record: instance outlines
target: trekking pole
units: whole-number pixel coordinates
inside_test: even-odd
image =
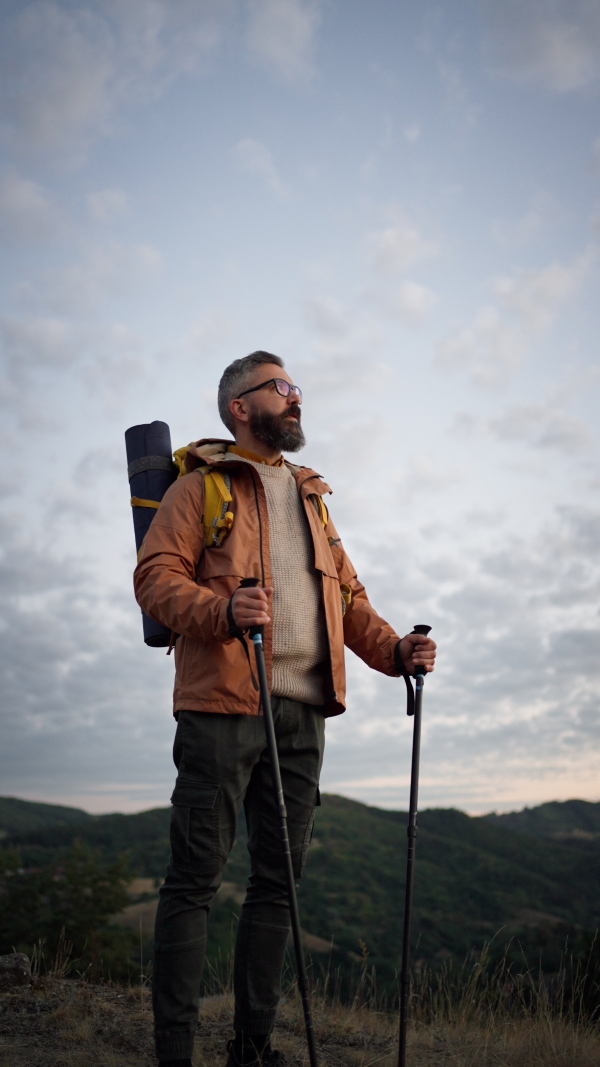
[[[408,843],[404,915],[402,963],[400,989],[400,1014],[398,1067],[405,1067],[408,1005],[410,984],[409,967],[411,914],[413,887],[413,880],[417,830],[418,787],[420,753],[422,694],[426,671],[425,667],[419,665],[413,673],[416,683],[415,699],[409,811],[409,818],[407,830]],[[426,636],[432,628],[426,625],[416,625],[411,633]]]
[[[318,1067],[316,1049],[310,1005],[307,973],[301,937],[300,921],[287,824],[287,813],[285,805],[275,731],[266,671],[263,642],[263,626],[254,626],[248,630],[254,646],[260,693],[260,698],[263,712],[269,757],[280,820],[281,837],[291,918],[291,922],[298,974],[298,984],[301,995],[309,1056],[310,1067]],[[259,579],[249,578],[240,583],[242,587],[256,587],[259,583]]]

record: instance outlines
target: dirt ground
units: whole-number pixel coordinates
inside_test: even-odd
[[[0,1067],[145,1067],[156,1066],[152,1045],[152,1020],[148,990],[115,988],[68,980],[42,980],[0,996]],[[368,1064],[383,1064],[392,1046],[392,1033],[367,1033],[348,1012],[346,1025],[338,1025],[332,1032],[331,1023],[315,1012],[316,1034],[324,1067],[364,1067]],[[194,1067],[218,1067],[226,1062],[226,1042],[232,1035],[233,1004],[231,997],[207,998],[202,1006],[194,1056]],[[285,1053],[291,1067],[299,1067],[307,1061],[302,1021],[295,1003],[282,1005],[273,1045]]]
[[[155,1067],[149,991],[47,977],[0,995],[0,1067]],[[485,1025],[426,1025],[409,1033],[407,1067],[600,1067],[600,1028],[579,1028],[548,1018],[537,1020],[491,1020]],[[326,1006],[323,1001],[315,1003],[314,1020],[320,1067],[397,1067],[397,1020],[365,1009]],[[227,1041],[232,1035],[232,999],[227,996],[208,998],[202,1006],[194,1056],[194,1067],[225,1067]],[[302,1016],[297,997],[293,996],[281,1006],[273,1045],[285,1053],[289,1067],[304,1067],[308,1064]]]

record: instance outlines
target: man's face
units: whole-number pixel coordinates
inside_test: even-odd
[[[305,440],[301,425],[301,410],[296,395],[292,392],[286,397],[279,394],[274,383],[271,382],[263,388],[242,397],[248,413],[248,426],[255,438],[273,448],[287,452],[295,452],[304,446]],[[252,388],[275,377],[293,384],[292,380],[284,369],[274,364],[264,364],[257,369],[248,388]]]

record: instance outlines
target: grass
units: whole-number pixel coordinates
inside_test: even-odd
[[[0,1020],[0,1064],[5,1067],[103,1067],[149,1067],[153,1062],[149,991],[127,990],[61,979],[43,979],[32,990],[12,992],[2,998]],[[497,1015],[471,1022],[459,1019],[415,1025],[409,1033],[407,1060],[409,1067],[567,1067],[597,1067],[600,1062],[600,1035],[595,1027],[538,1013],[518,1018]],[[353,1009],[316,998],[312,1009],[321,1067],[395,1067],[397,1060],[397,1027],[395,1018],[366,1007]],[[214,1067],[225,1062],[225,1042],[231,1034],[233,1004],[230,994],[205,999],[197,1035],[194,1067]],[[280,1010],[274,1044],[286,1054],[291,1067],[307,1064],[301,1007],[296,996],[289,997]]]
[[[551,983],[525,969],[513,974],[504,961],[492,972],[485,954],[455,970],[450,964],[436,973],[424,970],[416,975],[411,1003],[406,1067],[597,1067],[600,1063],[600,1027],[583,1010],[589,991],[583,971],[565,968]],[[57,960],[46,964],[45,973],[34,975],[31,985],[0,995],[0,1067],[118,1067],[149,1067],[154,1064],[150,999],[144,974],[140,985],[125,987],[64,976],[68,968],[68,946],[63,946]],[[397,1067],[397,1016],[379,990],[365,951],[350,1004],[342,1002],[338,977],[325,970],[315,984],[312,1004],[320,1067]],[[233,1002],[229,989],[230,961],[225,959],[207,977],[196,1042],[194,1067],[213,1067],[226,1063],[225,1045],[232,1032]],[[285,1053],[290,1067],[307,1065],[302,1009],[294,983],[289,979],[278,1017],[274,1045]]]

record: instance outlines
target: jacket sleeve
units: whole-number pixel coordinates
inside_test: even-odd
[[[203,480],[200,475],[190,474],[174,483],[167,491],[144,539],[140,552],[140,558],[134,573],[134,588],[137,602],[147,615],[179,634],[204,642],[231,640],[227,617],[228,599],[196,583],[196,569],[204,547],[202,519],[204,502]]]
[[[368,598],[365,588],[359,580],[354,567],[346,553],[342,545],[334,525],[329,516],[326,532],[340,583],[348,586],[351,593],[351,599],[345,610],[343,621],[344,633],[344,643],[370,667],[388,675],[398,677],[400,674],[395,654],[395,650],[400,638],[389,624],[375,611]]]

